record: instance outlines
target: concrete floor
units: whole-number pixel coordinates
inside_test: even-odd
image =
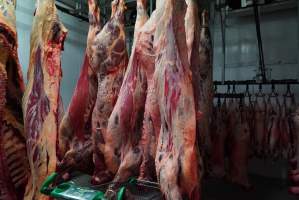
[[[204,181],[203,188],[203,196],[202,200],[298,200],[299,198],[291,195],[287,192],[288,187],[288,183],[280,179],[268,178],[263,177],[255,175],[250,177],[251,184],[255,187],[252,190],[248,191],[245,190],[236,185],[231,184],[226,182],[222,180],[209,179]],[[73,179],[77,184],[83,186],[88,187],[90,186],[89,182],[90,178],[89,176],[78,176],[77,178]]]
[[[250,178],[251,182],[254,187],[251,191],[247,191],[243,189],[238,186],[231,184],[221,180],[208,180],[204,182],[203,196],[203,200],[298,200],[299,198],[288,194],[288,183],[285,181],[257,176],[251,176]]]

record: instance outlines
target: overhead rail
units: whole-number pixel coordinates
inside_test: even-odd
[[[225,82],[219,81],[214,81],[214,85],[274,85],[298,85],[299,83],[299,81],[296,79],[285,79],[281,80],[271,80],[263,82],[254,80],[250,80],[232,81],[223,81]]]

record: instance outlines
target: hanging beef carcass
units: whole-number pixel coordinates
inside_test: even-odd
[[[28,75],[28,82],[23,99],[23,107],[25,128],[25,132],[27,139],[27,152],[31,171],[31,175],[28,183],[26,189],[25,199],[36,199],[40,200],[49,198],[40,194],[39,190],[45,178],[56,170],[57,159],[56,154],[56,145],[58,133],[59,114],[61,113],[60,81],[62,76],[61,65],[61,52],[63,49],[63,45],[67,32],[65,28],[59,20],[54,0],[38,0],[34,18],[31,36],[30,51],[30,61]]]
[[[257,156],[265,156],[266,152],[267,142],[268,136],[267,127],[267,109],[266,102],[264,97],[257,97],[256,102],[254,103],[255,123],[254,131],[253,142],[255,148],[255,152]]]
[[[124,23],[124,18],[125,4],[124,0],[114,0],[112,3],[112,14],[110,19],[103,28],[101,32],[97,34],[92,46],[92,58],[91,65],[94,71],[96,71],[98,83],[98,88],[97,97],[92,116],[92,128],[94,155],[93,154],[95,169],[93,179],[93,183],[100,183],[108,181],[112,178],[111,173],[107,168],[105,162],[105,153],[104,146],[109,142],[107,138],[107,127],[109,116],[110,116],[118,97],[120,89],[128,62],[128,57],[126,49]],[[117,149],[113,153],[118,154]],[[113,138],[113,140],[118,140],[118,138]],[[116,123],[118,123],[118,119],[116,119]]]
[[[237,106],[234,115],[234,127],[231,131],[231,134],[229,138],[230,142],[229,141],[230,146],[229,157],[229,180],[233,183],[237,184],[247,189],[251,187],[248,177],[248,162],[250,150],[250,129],[249,125],[247,121],[246,112],[243,107],[239,108]]]
[[[16,1],[2,1],[0,4],[0,82],[0,189],[1,187],[0,199],[6,200],[23,199],[24,192],[29,174],[29,166],[26,151],[26,143],[24,133],[22,110],[21,104],[24,87],[23,79],[21,69],[18,58],[17,50],[18,46],[17,44],[16,21],[15,13]]]
[[[284,101],[282,109],[282,113],[280,123],[280,132],[281,134],[279,142],[282,149],[283,157],[287,159],[289,159],[293,158],[296,154],[296,141],[298,140],[298,136],[296,134],[296,130],[295,125],[292,114],[295,113],[296,109],[296,103],[294,94],[286,94],[284,97]]]
[[[227,106],[227,113],[226,118],[222,119],[225,120],[227,120],[226,125],[227,123],[227,138],[228,136],[226,143],[226,149],[229,153],[231,150],[232,145],[231,142],[233,141],[233,137],[236,125],[239,119],[239,115],[238,117],[239,111],[239,106],[237,100],[233,98],[232,98],[228,101]]]
[[[247,122],[248,122],[250,133],[250,143],[253,144],[255,132],[255,113],[254,104],[252,99],[252,95],[249,93],[249,86],[247,86],[248,89],[246,89],[244,101],[245,104],[243,105],[244,107],[245,117]],[[254,155],[254,151],[255,149],[251,147],[249,155],[250,157]]]
[[[200,24],[198,6],[196,2],[191,0],[186,0],[187,5],[187,9],[185,17],[185,26],[186,36],[188,51],[188,59],[191,66],[193,87],[195,95],[195,99],[197,115],[197,132],[198,142],[202,155],[208,157],[208,150],[211,144],[209,131],[213,105],[212,66],[211,45],[210,34],[208,26],[207,12],[203,11],[201,19],[201,27]],[[199,165],[201,174],[203,174],[203,163],[201,157]]]
[[[289,188],[289,192],[296,195],[299,195],[299,141],[298,138],[296,142],[297,142],[296,146],[297,150],[295,157],[292,159],[291,164],[293,165],[289,175],[290,178],[293,183],[293,185]],[[294,125],[293,129],[295,137],[299,138],[299,106],[292,114],[292,118]]]
[[[210,132],[209,134],[211,119],[213,103],[213,72],[212,63],[213,57],[212,59],[213,54],[211,38],[209,29],[208,14],[205,10],[202,14],[201,29],[200,36],[199,55],[200,65],[199,69],[200,75],[200,82],[199,86],[200,90],[199,99],[199,108],[203,115],[199,124],[198,123],[199,129],[199,137],[201,141],[199,141],[208,152],[210,148]]]
[[[297,106],[298,106],[296,102],[295,97],[293,94],[291,98],[290,104],[287,104],[287,111],[288,123],[290,131],[291,148],[289,154],[289,156],[293,158],[297,153],[297,151],[299,156],[299,142],[299,134],[298,130],[299,130],[298,122],[294,116],[296,116],[296,113],[298,113]],[[298,165],[299,163],[299,158],[298,160]]]
[[[93,53],[92,45],[96,35],[101,31],[100,20],[100,10],[96,0],[88,0],[89,14],[89,30],[87,38],[87,45],[83,64],[73,97],[72,98],[68,109],[63,118],[59,128],[59,148],[58,155],[62,160],[58,166],[58,170],[62,171],[68,168],[72,168],[72,170],[79,170],[88,173],[93,173],[91,130],[91,121],[92,113],[96,99],[97,91],[97,81],[96,72],[90,65]]]
[[[128,81],[123,86],[126,90],[130,89],[131,83],[134,83],[131,88],[133,92],[130,96],[125,93],[121,93],[124,99],[128,99],[133,97],[134,100],[139,102],[139,107],[132,106],[131,108],[134,119],[139,124],[143,118],[143,126],[135,126],[133,120],[128,130],[130,134],[129,139],[121,144],[121,163],[118,171],[115,177],[115,181],[123,181],[130,177],[128,176],[138,175],[138,170],[137,169],[140,164],[140,147],[142,150],[142,161],[140,169],[139,179],[148,180],[156,180],[155,163],[155,159],[157,140],[160,130],[160,116],[153,78],[153,74],[155,69],[155,57],[153,45],[153,40],[158,20],[161,18],[164,9],[162,1],[156,1],[156,9],[152,14],[149,20],[142,27],[136,27],[138,30],[135,40],[133,53],[130,59],[130,64],[126,76]],[[137,9],[142,8],[142,12],[138,13],[146,15],[146,1],[140,1],[139,3],[141,6]],[[117,112],[121,113],[121,106],[119,106]],[[145,75],[145,79],[137,78]],[[121,137],[126,137],[126,135],[122,135]],[[140,113],[140,115],[133,114]],[[145,106],[144,103],[144,97],[145,99]],[[140,138],[140,132],[141,134],[141,141]],[[143,116],[141,112],[144,112]],[[144,83],[145,87],[142,86]]]
[[[209,174],[213,177],[219,178],[223,178],[225,175],[225,146],[227,138],[228,133],[227,130],[227,125],[226,121],[227,117],[227,110],[226,99],[221,105],[221,102],[219,98],[217,104],[214,108],[213,111],[213,118],[211,126],[211,154],[209,162],[210,169]]]
[[[197,132],[199,139],[199,143],[201,150],[205,150],[207,152],[210,147],[210,132],[209,134],[213,103],[213,98],[212,55],[212,47],[210,34],[208,24],[208,15],[207,11],[202,11],[201,22],[199,22],[198,11],[197,5],[194,1],[188,0],[187,3],[187,10],[185,18],[185,24],[187,36],[188,55],[190,60],[191,68],[193,76],[193,82],[195,95],[196,99],[197,115]]]
[[[188,59],[185,30],[184,25],[184,17],[186,9],[185,1],[166,0],[165,3],[164,13],[157,26],[154,41],[154,46],[156,54],[154,79],[155,83],[156,96],[158,97],[158,103],[161,116],[161,127],[158,141],[156,159],[155,161],[158,180],[161,186],[161,190],[166,199],[200,199],[200,185],[198,165],[193,163],[198,163],[198,155],[196,141],[196,115],[194,95],[192,84],[192,76]]]
[[[133,49],[128,68],[119,98],[110,119],[116,116],[122,116],[120,119],[121,123],[117,124],[117,128],[109,129],[113,134],[117,135],[124,142],[114,143],[114,148],[121,148],[121,153],[120,158],[115,157],[115,160],[119,159],[120,165],[115,177],[114,181],[124,181],[130,177],[139,174],[139,179],[148,180],[156,180],[155,163],[154,161],[156,152],[157,139],[160,129],[160,115],[155,90],[155,86],[153,80],[153,75],[155,67],[155,58],[153,46],[153,40],[157,22],[163,14],[163,1],[156,1],[156,9],[152,14],[149,20],[141,27],[140,20],[145,19],[142,16],[146,15],[146,1],[137,1],[138,11],[137,22],[135,26],[135,39]],[[126,105],[122,101],[130,102],[128,110],[121,110]],[[112,184],[109,188],[112,192],[115,186],[117,189],[117,184]],[[130,126],[124,126],[126,122],[131,117]],[[114,126],[112,119],[109,124],[108,128]],[[121,130],[129,132],[129,134],[123,134]],[[107,193],[108,196],[114,193]],[[140,165],[140,172],[138,169]],[[125,138],[129,135],[128,139]],[[137,102],[137,104],[132,104]],[[129,115],[125,113],[130,113]]]
[[[280,135],[279,144],[278,146],[280,147],[280,156],[287,159],[290,158],[292,158],[292,147],[291,128],[288,119],[288,112],[286,99],[285,97],[282,105],[281,108],[281,114],[279,122]],[[294,156],[294,153],[293,154]]]
[[[142,150],[142,162],[140,168],[139,179],[152,181],[156,180],[155,165],[154,161],[155,157],[157,140],[157,135],[159,134],[160,124],[160,116],[157,104],[157,99],[155,95],[155,90],[153,80],[153,75],[155,67],[154,62],[155,59],[153,45],[153,39],[157,20],[162,13],[161,8],[159,1],[156,1],[156,10],[152,14],[149,20],[142,27],[138,27],[139,31],[135,38],[136,45],[134,50],[134,54],[131,58],[132,60],[136,56],[140,58],[139,67],[145,73],[147,82],[147,87],[145,104],[144,111],[142,134],[139,144]],[[141,6],[136,8],[138,9],[143,8],[139,12],[141,16],[143,15],[148,17],[146,10],[146,5],[147,1],[140,1]],[[124,172],[123,168],[127,169],[131,166],[127,166],[122,163],[126,163],[126,159],[131,159],[128,155],[122,162],[120,167],[119,172]],[[128,178],[118,173],[116,177]],[[132,146],[137,144],[135,142]],[[133,130],[131,133],[134,134]],[[133,141],[132,139],[129,143]],[[138,74],[133,75],[137,76]]]
[[[144,114],[146,94],[147,78],[151,78],[154,70],[154,58],[152,46],[152,41],[155,24],[153,20],[147,22],[146,1],[142,0],[137,0],[137,17],[135,26],[134,41],[132,49],[132,52],[129,63],[120,92],[118,99],[108,122],[107,133],[104,137],[104,152],[105,162],[111,174],[117,173],[114,180],[117,181],[125,181],[129,176],[138,175],[142,152],[138,146],[140,140],[142,128],[142,122]],[[143,146],[147,146],[145,149],[150,146],[150,139],[152,132],[151,125],[145,122],[146,126],[144,132],[146,132],[142,140]],[[141,167],[141,171],[147,173],[148,162],[145,160],[146,166]],[[112,190],[115,185],[111,185],[110,189]],[[149,107],[148,115],[152,111]],[[150,91],[147,96],[152,96]],[[151,121],[156,119],[152,118]],[[152,106],[153,104],[147,105]]]
[[[267,115],[268,113],[267,120],[268,118],[267,127],[268,136],[267,141],[267,148],[271,157],[275,159],[278,158],[278,155],[280,152],[279,142],[281,138],[280,122],[281,108],[280,104],[279,103],[278,97],[275,97],[274,102],[273,100],[270,96],[267,103]]]

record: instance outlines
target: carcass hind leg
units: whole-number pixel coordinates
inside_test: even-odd
[[[184,191],[188,197],[189,200],[200,200],[200,188],[199,171],[202,169],[198,169],[198,165],[193,164],[198,162],[197,158],[199,154],[194,147],[189,149],[185,148],[184,152],[181,152],[181,155],[179,159],[179,163],[181,167],[180,178],[181,180],[180,185],[183,187]]]
[[[158,175],[159,177],[161,188],[161,189],[166,200],[183,200],[182,196],[181,195],[180,189],[177,183],[178,183],[179,168],[177,156],[175,159],[171,154],[168,159],[161,167]]]

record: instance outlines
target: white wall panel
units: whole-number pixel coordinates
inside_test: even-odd
[[[278,66],[282,68],[286,65],[293,65],[292,74],[299,74],[298,61],[298,25],[297,8],[293,9],[284,10],[262,14],[261,17],[261,33],[263,42],[265,62],[267,68],[273,68],[273,71],[281,72],[275,68]],[[258,66],[258,49],[257,45],[256,32],[253,15],[240,16],[236,15],[230,15],[227,17],[226,36],[226,64],[227,68],[253,68],[252,70]],[[214,39],[214,66],[215,70],[219,70],[218,68],[222,67],[223,63],[222,56],[222,43],[220,26],[219,21],[219,17],[217,16],[214,27],[215,32],[213,33]],[[234,73],[230,71],[230,77],[226,78],[238,79],[242,79],[238,74],[234,75]],[[285,73],[280,75],[275,73],[272,73],[275,78],[286,78]],[[220,77],[216,71],[215,75],[215,79],[219,81]]]

